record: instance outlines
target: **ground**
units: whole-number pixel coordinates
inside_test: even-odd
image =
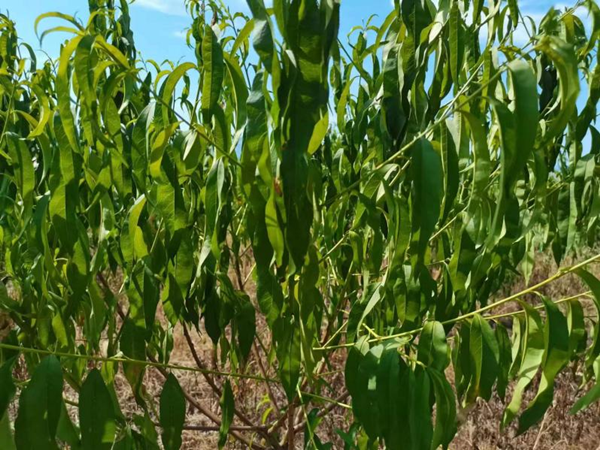
[[[568,412],[575,400],[582,395],[581,379],[577,364],[573,364],[558,377],[554,402],[543,422],[532,428],[522,436],[516,436],[516,425],[501,432],[499,426],[505,403],[495,396],[489,403],[479,400],[470,411],[461,414],[461,425],[451,448],[456,449],[575,449],[600,450],[600,402],[573,417]],[[285,398],[280,388],[272,385],[270,393],[265,383],[246,379],[234,385],[236,405],[241,414],[256,424],[273,422],[277,417],[276,408],[270,409],[269,395],[279,405],[285,405]],[[174,347],[170,363],[195,367],[197,362],[189,348],[191,343],[202,365],[210,368],[228,370],[217,366],[212,342],[203,330],[190,330],[190,341],[186,340],[182,329],[179,325],[174,332]],[[205,414],[189,402],[183,449],[217,449],[218,432]],[[182,387],[196,404],[213,412],[219,417],[219,398],[202,374],[193,372],[178,372],[178,378]],[[351,411],[340,407],[333,407],[323,418],[318,434],[323,442],[332,442],[334,450],[344,447],[335,429],[347,429],[352,420]],[[344,392],[343,363],[345,355],[339,351],[329,362],[331,366],[323,374],[328,386],[321,394],[337,399]],[[553,299],[564,298],[586,290],[575,276],[565,276],[541,291]],[[122,409],[129,414],[141,411],[135,402],[131,389],[123,377],[119,376],[116,383],[118,396]],[[144,385],[149,397],[154,398],[157,404],[164,378],[157,370],[149,368],[146,372]],[[541,255],[529,285],[539,282],[556,272],[556,266],[549,255]],[[505,292],[499,294],[498,299],[521,290],[526,286],[522,281],[513,283]],[[258,365],[256,358],[252,358],[244,369],[248,373],[259,373],[264,370]],[[537,378],[526,394],[524,405],[534,396],[538,382]],[[230,438],[225,448],[235,449],[248,447]],[[296,409],[296,423],[302,422],[304,412],[300,407]],[[296,436],[297,448],[303,448],[302,429]],[[0,317],[0,334],[7,326],[6,318]],[[496,313],[514,310],[517,306],[509,305]],[[72,392],[66,392],[66,398],[76,401],[76,395]],[[243,424],[237,416],[233,426],[244,428]],[[116,292],[120,280],[111,280]],[[221,380],[215,379],[216,391],[220,389]],[[596,313],[587,305],[586,311],[592,316]],[[248,288],[250,295],[254,294],[250,280]],[[14,419],[15,407],[14,401],[10,412]],[[532,302],[538,301],[534,295],[526,300]],[[259,323],[259,330],[266,330],[265,324]],[[266,334],[261,331],[261,340],[266,341]],[[263,354],[258,345],[253,351]],[[75,408],[69,407],[75,420]],[[506,401],[511,400],[509,388]],[[275,373],[263,373],[272,377]],[[164,319],[159,312],[159,321]],[[451,368],[447,376],[452,377]],[[246,432],[247,438],[253,436]]]

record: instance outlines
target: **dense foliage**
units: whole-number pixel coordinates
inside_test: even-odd
[[[539,24],[521,14],[516,1],[403,0],[375,27],[371,21],[352,30],[347,44],[338,39],[340,0],[275,0],[271,9],[260,0],[248,0],[253,18],[231,13],[219,3],[188,0],[191,23],[187,38],[197,60],[178,64],[141,59],[136,51],[127,0],[90,0],[87,24],[61,13],[42,14],[35,23],[40,32],[49,17],[62,23],[39,33],[69,32],[57,60],[37,61],[32,47],[18,39],[15,23],[0,14],[0,307],[10,318],[12,330],[0,343],[0,448],[51,449],[64,445],[86,449],[179,447],[189,401],[220,428],[220,446],[230,437],[252,448],[294,447],[299,431],[307,448],[330,448],[319,437],[319,418],[350,398],[347,428],[338,432],[348,448],[426,449],[449,446],[457,429],[457,411],[494,394],[507,399],[502,427],[517,419],[520,433],[538,422],[552,402],[555,376],[569,364],[576,364],[588,393],[574,405],[574,413],[600,397],[600,282],[584,269],[600,255],[560,270],[551,278],[504,299],[498,291],[517,275],[528,282],[538,252],[550,251],[559,265],[567,255],[595,245],[600,207],[600,134],[594,126],[600,94],[599,40],[600,8],[591,0],[560,12],[552,8]],[[174,334],[194,329],[211,336],[217,363],[210,371],[196,353],[197,368],[169,364]],[[241,380],[268,386],[270,411],[264,424],[252,422],[235,397],[236,385]],[[183,370],[202,372],[220,398],[220,414],[182,390],[176,376]],[[564,300],[541,295],[546,284],[576,273],[591,290]],[[114,377],[122,370],[143,413],[131,417],[120,410]],[[144,388],[144,373],[158,370],[166,380],[158,406]],[[337,357],[345,361],[345,391],[334,393],[327,379]],[[489,315],[489,311],[512,301],[519,306],[515,313]],[[538,385],[534,400],[523,406],[523,392]],[[64,403],[63,389],[76,391],[79,402]],[[15,421],[7,410],[13,398],[19,398]],[[252,261],[251,280],[243,272],[247,259]],[[590,14],[588,30],[580,17]],[[581,306],[586,297],[596,309]]]

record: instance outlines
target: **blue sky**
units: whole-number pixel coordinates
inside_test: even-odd
[[[193,52],[185,47],[185,31],[192,21],[185,13],[184,0],[136,0],[131,7],[132,26],[137,47],[144,57],[161,61],[165,59],[177,60],[181,58],[193,59]],[[83,20],[87,19],[88,13],[87,0],[9,0],[5,3],[0,1],[0,9],[3,13],[7,10],[12,20],[16,22],[19,36],[32,45],[36,50],[41,48],[53,57],[57,56],[60,43],[68,36],[64,34],[54,34],[46,38],[40,48],[34,30],[34,21],[38,15],[51,11],[57,11],[75,16]],[[378,14],[382,19],[392,10],[390,0],[343,0],[340,36],[345,36],[352,26],[359,24],[373,14]],[[249,15],[249,11],[245,0],[225,0],[226,5],[230,7],[232,12],[241,11]],[[59,22],[48,19],[40,23],[40,30],[46,29]]]
[[[151,58],[157,61],[168,59],[177,61],[181,58],[193,61],[193,52],[185,45],[185,30],[190,24],[190,19],[186,14],[183,0],[136,0],[131,8],[132,23],[137,47],[145,58]],[[68,36],[59,33],[47,37],[40,48],[33,27],[36,16],[46,12],[55,11],[77,16],[84,21],[88,15],[87,0],[8,0],[0,2],[0,10],[7,11],[16,24],[20,37],[37,49],[41,48],[53,57],[58,56],[60,42]],[[342,0],[340,37],[345,41],[345,36],[352,26],[360,24],[373,14],[378,15],[380,21],[391,11],[391,0]],[[547,0],[520,0],[519,4],[522,12],[531,16],[538,22],[551,5],[562,6],[561,4]],[[232,11],[241,11],[249,13],[245,0],[224,0]],[[52,18],[40,24],[40,30],[49,28],[53,23]]]

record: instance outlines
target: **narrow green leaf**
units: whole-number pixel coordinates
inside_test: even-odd
[[[499,347],[492,329],[487,321],[478,314],[472,319],[470,330],[470,341],[469,346],[471,357],[473,372],[467,394],[467,402],[471,403],[479,396],[486,400],[490,399],[492,393],[492,389],[497,377],[498,373]]]
[[[504,411],[502,422],[502,428],[505,428],[517,415],[520,409],[522,398],[524,391],[529,385],[537,372],[544,356],[545,338],[540,316],[535,309],[525,302],[520,302],[521,306],[525,311],[526,317],[520,355],[512,355],[515,362],[519,359],[518,370],[518,380],[514,390],[511,401]]]
[[[71,85],[69,75],[70,60],[71,56],[81,41],[82,36],[77,36],[69,41],[66,46],[63,47],[60,55],[56,81],[56,89],[58,101],[58,107],[67,139],[73,151],[79,152],[79,145],[76,133],[75,123],[71,109]]]
[[[570,357],[569,350],[569,338],[567,321],[554,302],[551,301],[545,297],[542,297],[547,316],[544,331],[544,336],[545,344],[544,351],[542,376],[536,396],[523,413],[519,421],[518,434],[523,433],[540,420],[552,402],[553,398],[555,379],[558,374],[566,365],[569,361]]]
[[[274,45],[271,26],[263,0],[246,0],[254,18],[253,45],[266,70],[270,73],[272,69],[274,53]]]
[[[8,143],[8,147],[15,173],[15,180],[18,187],[25,206],[28,210],[28,214],[30,214],[34,199],[34,192],[36,181],[32,157],[25,141],[21,139],[15,134],[10,132],[6,134]]]
[[[431,387],[432,383],[429,372],[418,366],[415,370],[414,382],[411,388],[412,392],[410,411],[411,411],[410,419],[411,433],[414,439],[413,448],[422,449],[427,449],[432,448],[432,444],[434,431],[432,421],[431,396]],[[445,430],[439,429],[438,434],[439,438],[443,441],[448,434]],[[451,423],[445,424],[452,428]]]
[[[289,401],[290,401],[296,396],[296,389],[300,375],[301,341],[300,332],[297,325],[293,320],[285,319],[281,319],[281,329],[276,337],[277,347],[276,352],[280,367],[279,372],[281,380]]]
[[[269,240],[274,252],[277,265],[280,266],[283,264],[283,259],[285,248],[284,237],[277,210],[277,206],[275,196],[276,195],[275,188],[270,190],[269,197],[266,203],[265,214],[265,222]]]
[[[515,181],[523,176],[523,171],[528,160],[532,152],[537,133],[538,121],[538,105],[537,84],[535,75],[529,64],[522,60],[513,60],[508,64],[508,68],[511,75],[515,106],[514,112],[516,128],[516,145],[518,149],[510,166],[508,175],[511,177],[505,182],[511,186],[514,185]]]
[[[451,3],[449,19],[449,32],[450,54],[450,63],[452,79],[457,86],[460,82],[459,78],[462,70],[464,54],[464,34],[461,15],[459,8],[459,4],[458,0],[452,0]]]
[[[567,320],[569,332],[569,355],[572,357],[579,351],[582,346],[585,346],[586,336],[585,317],[583,307],[578,300],[573,300],[567,303],[568,308],[567,313]]]
[[[448,348],[445,331],[443,326],[440,322],[429,321],[425,325],[419,339],[419,343],[417,356],[418,360],[427,366],[442,373],[449,363],[449,357]]]
[[[209,120],[220,96],[224,75],[224,67],[222,50],[217,38],[212,28],[207,24],[204,31],[204,37],[202,43],[202,53],[204,60],[202,94],[202,110],[205,122]]]
[[[79,399],[79,421],[81,429],[82,448],[98,450],[112,448],[116,434],[116,422],[115,411],[110,394],[98,369],[93,369],[88,375],[81,388]]]
[[[600,282],[596,277],[586,270],[580,269],[576,272],[592,292],[592,297],[597,313],[600,314]],[[600,355],[600,326],[598,323],[595,328],[592,342],[587,351],[585,362],[586,371],[590,372],[594,364]]]
[[[433,369],[428,369],[428,373],[433,385],[435,396],[436,414],[436,418],[431,449],[434,450],[441,446],[446,450],[457,432],[456,415],[456,402],[453,390],[443,373]]]
[[[250,353],[256,334],[256,312],[252,303],[248,297],[246,295],[240,299],[240,305],[236,314],[237,336],[241,354],[243,360],[246,361]]]
[[[161,88],[162,104],[161,106],[163,126],[167,126],[171,122],[169,117],[172,113],[170,107],[177,83],[189,70],[196,68],[196,65],[188,62],[180,65],[170,73]]]
[[[15,441],[19,449],[32,450],[58,449],[55,438],[63,401],[62,399],[63,379],[61,366],[57,358],[52,355],[44,358],[34,372],[29,384],[21,393],[19,401],[19,409],[15,424]]]
[[[512,361],[511,343],[508,334],[506,327],[501,322],[496,322],[495,333],[496,340],[498,343],[499,358],[497,386],[496,387],[498,395],[501,399],[504,399],[509,380]],[[520,323],[516,321],[513,326],[516,327],[520,327]]]
[[[173,374],[169,374],[163,386],[160,398],[160,424],[163,429],[162,440],[165,450],[178,450],[182,444],[182,432],[185,420],[186,410],[186,404],[183,392],[177,379]]]
[[[569,414],[576,414],[582,410],[586,409],[592,404],[600,400],[600,382],[597,381],[595,385],[583,396],[577,400],[571,409]]]
[[[74,424],[70,417],[65,403],[63,402],[62,406],[56,434],[58,440],[68,444],[72,450],[78,450],[84,448],[82,446],[79,429]]]
[[[219,432],[219,440],[218,444],[220,449],[224,447],[227,441],[227,436],[229,432],[229,429],[233,420],[234,412],[234,399],[230,381],[226,379],[220,403],[222,414],[221,424]]]
[[[429,141],[422,139],[413,146],[412,164],[413,182],[412,205],[413,235],[413,241],[416,247],[416,254],[422,258],[431,236],[434,230],[441,212],[441,203],[443,195],[443,172],[440,157],[434,150]]]
[[[17,450],[15,444],[13,434],[10,425],[10,420],[8,414],[3,414],[0,420],[0,447],[4,450]]]
[[[576,107],[576,102],[580,91],[580,87],[576,57],[574,51],[573,46],[555,36],[544,35],[535,48],[545,53],[553,62],[558,70],[560,81],[560,108],[555,118],[553,119],[549,129],[545,132],[543,142],[539,145],[543,147],[547,144],[555,137],[562,133]]]
[[[16,388],[13,381],[13,369],[16,359],[13,357],[5,362],[0,368],[0,417],[4,416],[16,392]]]

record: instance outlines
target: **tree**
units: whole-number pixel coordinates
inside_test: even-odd
[[[270,9],[260,0],[248,0],[253,18],[232,13],[219,2],[190,0],[186,6],[193,21],[186,39],[198,58],[193,62],[160,64],[137,55],[126,0],[89,0],[90,17],[86,24],[62,13],[47,13],[36,19],[36,29],[50,16],[66,23],[40,33],[69,32],[58,60],[38,62],[31,46],[18,40],[15,23],[0,15],[0,308],[9,315],[14,329],[1,341],[0,438],[3,448],[54,448],[65,443],[74,448],[151,447],[180,448],[188,401],[220,429],[220,447],[230,437],[252,448],[293,447],[301,432],[307,448],[327,448],[318,435],[319,420],[333,408],[351,408],[355,423],[342,433],[348,447],[384,445],[390,449],[447,447],[456,433],[456,409],[505,393],[509,382],[516,383],[502,419],[502,427],[517,419],[521,433],[539,421],[552,402],[555,377],[572,361],[582,366],[584,384],[594,385],[574,406],[574,413],[599,398],[600,345],[597,315],[586,318],[580,300],[589,298],[600,312],[600,282],[586,270],[600,255],[563,267],[547,280],[529,285],[536,252],[551,251],[557,263],[596,244],[600,193],[597,170],[600,133],[594,127],[600,82],[597,60],[600,12],[594,1],[581,2],[563,11],[551,10],[539,24],[521,14],[517,2],[399,1],[379,27],[370,21],[354,29],[349,46],[338,39],[339,0],[276,0]],[[265,426],[236,399],[235,388],[244,379],[267,391],[272,412]],[[182,389],[176,375],[185,369],[201,373],[220,400],[220,415]],[[578,275],[590,290],[562,300],[543,295],[545,287],[560,277]],[[143,413],[130,418],[121,411],[113,380],[122,369]],[[170,364],[174,333],[183,332],[198,367]],[[192,330],[207,334],[215,346],[216,367],[209,368],[194,348]],[[156,370],[166,379],[158,405],[144,387],[144,374]],[[327,377],[337,358],[344,361],[345,389],[333,392]],[[73,423],[62,395],[66,384],[78,393],[78,420]],[[516,274],[529,286],[504,299],[499,292]],[[522,410],[522,395],[539,372],[541,378],[535,399]],[[13,436],[7,408],[18,390],[18,409]],[[489,312],[512,301],[520,309],[500,316]],[[578,14],[587,9],[593,20],[589,34]],[[31,374],[30,380],[14,380],[17,365]],[[531,38],[523,44],[517,40],[524,29]]]

